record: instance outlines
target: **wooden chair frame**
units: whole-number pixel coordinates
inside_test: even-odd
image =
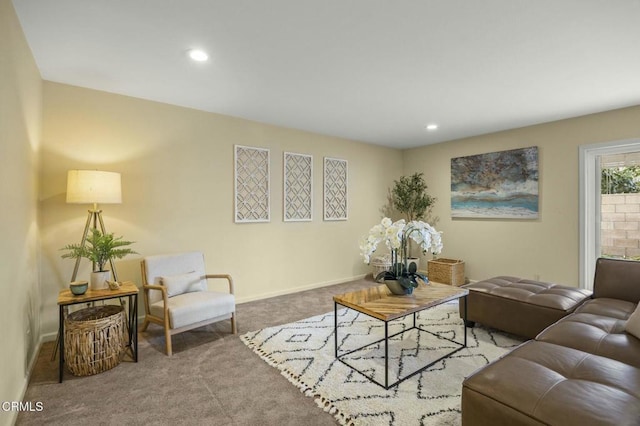
[[[154,323],[164,327],[166,344],[166,352],[168,356],[172,356],[172,343],[171,336],[179,333],[197,328],[220,321],[216,319],[202,321],[175,329],[170,328],[168,301],[169,297],[165,286],[153,284],[148,284],[144,259],[141,263],[141,267],[143,283],[145,314],[144,322],[141,331],[144,332],[150,323]],[[161,291],[162,295],[164,310],[163,314],[164,318],[159,317],[151,314],[149,303],[149,290],[157,290]],[[228,282],[230,294],[234,295],[234,286],[232,277],[228,274],[205,274],[204,279],[226,279]],[[237,334],[237,325],[235,311],[230,316],[232,334]]]

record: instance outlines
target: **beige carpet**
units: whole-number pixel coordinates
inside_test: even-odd
[[[45,343],[41,349],[24,400],[43,403],[44,409],[40,412],[25,412],[18,414],[17,425],[209,425],[226,426],[281,425],[329,426],[338,424],[332,414],[319,409],[313,399],[306,397],[274,368],[264,362],[236,336],[229,334],[230,327],[228,321],[174,336],[174,354],[171,358],[164,355],[164,340],[162,328],[153,325],[144,333],[140,333],[140,355],[138,364],[127,360],[111,370],[94,376],[76,378],[66,371],[64,383],[58,384],[58,361],[50,361],[53,342]],[[265,328],[288,323],[332,311],[333,307],[333,295],[377,285],[372,281],[360,280],[334,286],[238,305],[237,310],[240,335]]]
[[[24,400],[43,403],[44,411],[19,413],[17,425],[209,425],[224,426],[283,425],[328,426],[337,424],[332,416],[318,409],[313,400],[305,397],[274,369],[261,360],[235,336],[229,334],[229,321],[174,336],[174,355],[170,358],[164,355],[164,340],[162,328],[153,325],[144,333],[140,333],[140,355],[138,363],[126,361],[109,371],[90,377],[75,377],[66,371],[64,383],[58,384],[58,361],[50,362],[53,342],[45,343],[41,349]],[[376,284],[365,279],[334,286],[237,305],[237,310],[240,334],[298,320],[333,309],[332,295],[368,287]]]

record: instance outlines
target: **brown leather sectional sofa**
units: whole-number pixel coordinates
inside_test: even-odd
[[[577,307],[574,311],[545,329],[533,339],[521,345],[505,356],[477,371],[463,382],[462,399],[462,426],[500,426],[533,425],[582,426],[611,425],[621,426],[640,425],[640,339],[625,332],[625,323],[640,301],[640,262],[606,259],[599,259],[596,267],[593,296]]]

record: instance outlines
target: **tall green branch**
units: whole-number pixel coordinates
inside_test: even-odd
[[[423,177],[423,173],[415,173],[410,176],[403,176],[398,180],[394,181],[394,186],[392,190],[392,201],[394,208],[404,215],[408,222],[415,220],[423,220],[430,211],[437,198],[430,196],[427,192],[427,185]]]

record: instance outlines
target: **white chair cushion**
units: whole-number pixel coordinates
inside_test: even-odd
[[[192,272],[184,274],[167,276],[160,276],[160,283],[167,288],[167,293],[168,297],[171,297],[190,292],[204,291],[207,289],[201,277],[201,275],[195,272]]]
[[[206,274],[205,270],[204,257],[202,252],[188,252],[183,253],[164,255],[147,256],[144,263],[146,279],[148,284],[162,285],[159,278],[164,277],[181,275],[194,272],[202,278],[202,283],[203,289],[207,289],[207,281],[203,278]],[[150,290],[147,295],[150,305],[162,299],[162,293],[158,290]]]
[[[639,303],[635,310],[630,316],[627,321],[625,327],[625,331],[639,339],[640,339],[640,305]]]
[[[235,298],[232,294],[225,293],[205,291],[180,294],[168,299],[169,319],[171,329],[175,329],[203,321],[210,320],[217,318],[221,319],[230,318],[235,309]],[[150,311],[152,315],[162,318],[164,315],[162,300],[150,305]]]

